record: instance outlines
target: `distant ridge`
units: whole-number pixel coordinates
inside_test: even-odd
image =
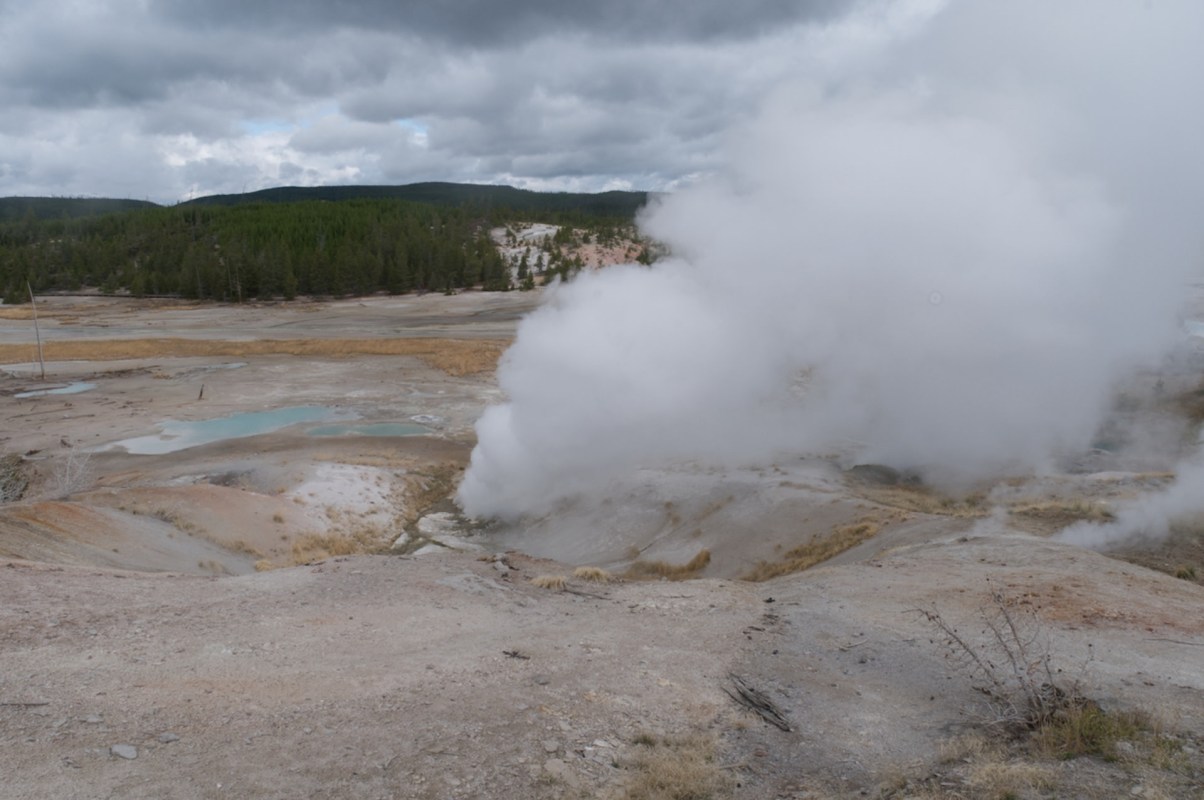
[[[100,198],[38,197],[0,197],[0,222],[18,220],[30,217],[41,220],[60,219],[74,219],[135,210],[159,207],[153,202],[140,200]]]
[[[425,182],[405,185],[351,185],[304,187],[276,187],[246,193],[209,195],[182,202],[179,206],[233,206],[258,203],[281,203],[311,201],[335,202],[362,199],[390,199],[450,207],[472,207],[484,210],[509,209],[518,212],[565,212],[630,220],[648,201],[649,193],[641,191],[610,191],[599,193],[539,192],[502,185],[488,185],[441,182]],[[28,217],[41,220],[74,219],[160,207],[151,201],[129,199],[13,196],[0,198],[0,222],[18,220]]]
[[[357,199],[392,199],[446,206],[472,206],[484,208],[506,208],[518,211],[576,211],[593,215],[630,218],[648,201],[648,193],[637,191],[612,191],[596,193],[538,192],[500,185],[487,185],[438,182],[426,182],[404,185],[367,185],[308,187],[277,187],[246,193],[203,196],[186,202],[180,205],[214,205],[229,206],[250,203],[276,203],[320,200],[333,202]]]

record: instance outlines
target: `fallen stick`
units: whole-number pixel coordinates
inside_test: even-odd
[[[762,717],[766,721],[784,731],[789,732],[791,728],[780,708],[761,692],[750,685],[741,677],[733,673],[729,673],[729,677],[736,689],[735,693],[725,687],[724,691],[739,704],[753,711]]]

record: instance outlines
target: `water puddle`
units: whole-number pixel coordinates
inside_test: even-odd
[[[248,412],[225,417],[193,422],[166,421],[159,424],[160,433],[126,439],[108,445],[103,449],[122,448],[132,454],[153,455],[170,453],[202,445],[231,439],[248,437],[277,431],[301,423],[338,419],[345,416],[334,410],[323,406],[299,406],[259,412]]]
[[[399,437],[429,434],[431,430],[420,425],[401,423],[371,423],[369,424],[335,424],[320,426],[307,430],[307,435],[319,437],[348,436],[370,436]]]
[[[96,384],[88,382],[74,382],[69,385],[53,388],[26,391],[15,394],[13,398],[22,399],[40,397],[44,396],[67,395],[72,395],[88,391],[96,388]]]

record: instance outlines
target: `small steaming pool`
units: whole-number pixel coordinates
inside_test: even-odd
[[[13,397],[17,399],[35,398],[45,396],[70,395],[82,393],[96,388],[96,383],[84,382],[80,381],[61,387],[33,390],[17,393]]]

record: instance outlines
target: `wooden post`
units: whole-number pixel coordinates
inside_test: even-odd
[[[45,370],[42,346],[40,339],[40,333],[38,325],[36,307],[36,300],[30,283],[27,280],[27,287],[30,296],[35,330],[35,336],[37,343],[37,349],[40,368],[41,379],[45,381]]]

